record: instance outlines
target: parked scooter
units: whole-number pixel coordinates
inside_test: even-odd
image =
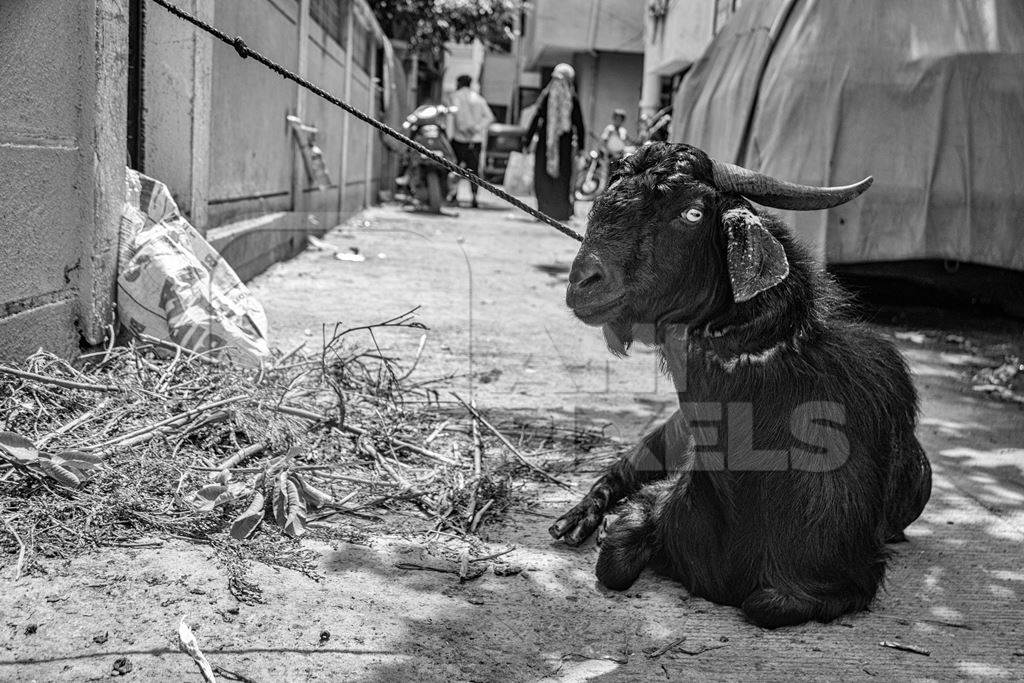
[[[639,133],[631,143],[613,145],[609,150],[603,141],[598,140],[599,145],[583,156],[577,172],[575,187],[575,196],[577,200],[588,201],[595,199],[606,189],[613,164],[633,152],[650,141],[668,141],[668,128],[671,121],[671,106],[662,109],[652,115],[641,117]]]
[[[638,142],[641,146],[649,141],[668,141],[669,137],[669,128],[671,121],[671,116],[672,106],[669,105],[650,115],[641,115]]]
[[[411,152],[407,161],[404,174],[397,181],[399,185],[407,185],[410,196],[433,213],[441,213],[441,207],[453,182],[447,169],[435,160],[423,154]],[[456,164],[456,158],[446,131],[446,117],[457,109],[438,104],[426,104],[419,107],[407,117],[403,125],[407,136],[430,150],[437,155]]]
[[[578,201],[591,201],[597,198],[607,187],[612,165],[623,157],[636,151],[637,147],[632,144],[626,144],[619,146],[613,143],[610,149],[603,140],[598,139],[598,146],[588,151],[582,158],[577,173],[575,188],[575,196]]]

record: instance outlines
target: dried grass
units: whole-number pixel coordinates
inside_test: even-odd
[[[273,488],[282,475],[320,490],[331,498],[321,506],[304,506],[298,533],[356,540],[398,528],[472,540],[481,528],[500,518],[518,496],[523,478],[558,479],[541,469],[536,454],[592,452],[611,443],[597,431],[518,420],[479,423],[474,409],[446,399],[446,380],[412,381],[419,355],[406,368],[380,350],[375,333],[388,327],[422,328],[409,313],[374,326],[326,331],[320,350],[295,349],[256,369],[235,365],[151,339],[88,354],[72,364],[41,351],[17,367],[0,366],[0,429],[27,437],[42,454],[73,450],[102,455],[103,462],[80,487],[68,487],[8,458],[0,458],[0,552],[16,557],[18,573],[40,571],[42,557],[67,558],[104,546],[145,546],[175,537],[215,546],[241,596],[258,601],[258,591],[245,583],[245,562],[255,560],[312,573],[316,556],[276,527]],[[267,492],[266,519],[249,539],[231,538],[231,522],[263,491]],[[210,510],[197,509],[195,494],[216,481],[229,483],[239,495],[226,497]]]

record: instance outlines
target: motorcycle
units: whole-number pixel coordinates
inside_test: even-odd
[[[580,201],[591,201],[595,199],[606,189],[612,165],[625,156],[636,151],[637,147],[631,144],[622,144],[618,145],[610,140],[610,146],[598,138],[599,145],[582,156],[580,166],[577,170],[577,177],[575,185],[575,198]]]
[[[642,145],[648,141],[668,141],[669,137],[669,129],[671,121],[671,116],[672,106],[671,105],[661,109],[653,114],[641,116],[638,142]]]
[[[443,202],[457,178],[453,179],[445,167],[425,154],[412,152],[408,158],[404,174],[397,179],[398,185],[407,185],[409,196],[433,213],[440,213]],[[438,156],[457,164],[455,154],[445,129],[447,115],[455,112],[456,108],[438,104],[423,104],[407,117],[403,125],[406,135],[422,145]]]
[[[578,201],[590,201],[595,199],[606,189],[611,170],[615,163],[650,141],[668,141],[668,128],[671,121],[671,106],[662,109],[652,115],[641,117],[639,133],[631,143],[613,142],[609,140],[609,146],[600,141],[598,147],[589,151],[583,156],[577,172],[577,179],[575,185],[575,196]]]

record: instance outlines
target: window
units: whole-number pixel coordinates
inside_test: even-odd
[[[355,31],[352,37],[352,60],[355,65],[365,71],[368,71],[372,60],[372,52],[374,45],[370,31],[362,27],[359,22],[355,22],[354,27]]]

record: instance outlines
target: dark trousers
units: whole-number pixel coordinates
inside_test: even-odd
[[[452,140],[452,145],[456,158],[459,164],[468,170],[479,175],[480,161],[481,143],[469,142],[462,142]],[[476,185],[471,184],[471,192],[475,197],[478,189]]]

